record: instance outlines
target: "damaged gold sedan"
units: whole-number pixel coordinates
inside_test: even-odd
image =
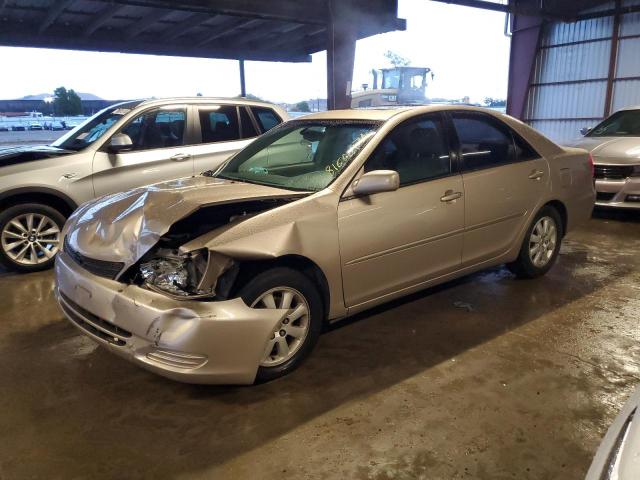
[[[518,276],[532,278],[546,273],[556,260],[564,234],[589,216],[595,201],[590,158],[584,150],[561,148],[517,120],[487,110],[441,106],[385,110],[337,111],[315,114],[275,127],[216,170],[194,177],[107,196],[80,207],[65,224],[63,249],[56,259],[57,297],[64,314],[76,327],[117,354],[168,378],[195,383],[247,384],[277,378],[296,368],[314,347],[324,324],[413,292],[503,262]]]

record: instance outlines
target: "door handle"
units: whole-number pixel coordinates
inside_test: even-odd
[[[191,158],[191,156],[192,155],[179,153],[170,157],[170,160],[174,161],[179,162],[187,160]]]
[[[528,177],[530,179],[535,180],[539,180],[544,176],[544,172],[541,170],[533,170]]]
[[[441,202],[450,202],[458,199],[462,197],[462,192],[455,192],[452,190],[447,190],[444,195],[440,199]]]

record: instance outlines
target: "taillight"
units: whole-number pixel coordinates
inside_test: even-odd
[[[594,161],[593,157],[591,153],[589,153],[589,159],[591,174],[592,177],[595,177],[595,170]]]

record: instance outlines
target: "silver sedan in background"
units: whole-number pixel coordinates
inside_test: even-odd
[[[594,173],[597,195],[596,206],[640,209],[640,106],[618,111],[592,129],[584,130],[585,136],[570,146],[586,149],[591,153],[594,163]]]

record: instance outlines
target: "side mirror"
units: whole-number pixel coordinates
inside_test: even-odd
[[[584,136],[586,136],[592,129],[593,128],[584,127],[580,129],[580,133]]]
[[[118,153],[132,149],[133,145],[131,138],[127,135],[123,133],[117,133],[111,137],[109,144],[109,150],[114,153]]]
[[[360,178],[353,182],[352,187],[353,194],[357,196],[364,196],[383,192],[394,191],[398,189],[400,184],[399,174],[395,171],[389,170],[377,170],[363,174]]]

